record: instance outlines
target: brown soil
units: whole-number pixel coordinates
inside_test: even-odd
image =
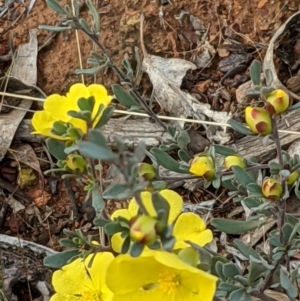
[[[168,1],[134,0],[106,0],[98,2],[98,10],[101,17],[101,33],[99,39],[106,48],[112,59],[119,65],[125,56],[134,61],[134,47],[140,45],[139,34],[140,15],[145,14],[144,37],[144,42],[149,53],[165,57],[177,57],[190,60],[201,50],[197,46],[197,41],[202,38],[197,36],[190,21],[189,14],[199,18],[203,23],[205,29],[209,28],[207,37],[207,41],[217,49],[221,46],[226,38],[230,38],[257,50],[254,55],[258,57],[263,56],[269,40],[282,23],[292,14],[300,9],[299,1],[288,1],[256,0],[252,1],[236,0],[208,1],[202,0],[172,0],[173,5],[167,4],[162,7],[164,22],[163,27],[159,18],[160,4]],[[75,32],[58,33],[49,45],[45,45],[49,32],[38,30],[38,37],[39,47],[43,46],[39,52],[37,61],[38,77],[37,86],[47,94],[56,93],[65,93],[73,83],[81,82],[81,76],[74,74],[80,65]],[[70,220],[71,205],[70,196],[60,180],[58,194],[52,196],[46,207],[39,208],[42,219],[52,210],[48,221],[40,224],[35,216],[36,223],[26,221],[26,217],[16,216],[9,211],[1,232],[14,235],[18,232],[21,237],[53,248],[58,250],[58,237],[62,236],[61,228],[66,227],[73,230],[85,224],[88,232],[92,216],[90,212],[83,212],[79,221]],[[17,49],[18,45],[27,42],[29,29],[37,28],[40,24],[49,25],[56,25],[59,19],[58,15],[48,8],[45,0],[37,0],[27,19],[26,14],[20,15],[24,8],[23,4],[15,3],[6,16],[0,20],[0,57],[9,53],[9,40],[11,36],[13,48]],[[211,65],[204,71],[217,87],[218,80],[225,74],[216,69],[222,57],[230,55],[223,49],[214,57]],[[92,42],[79,31],[80,54],[84,68],[91,68],[86,63],[93,46]],[[108,89],[112,83],[118,82],[118,78],[111,69],[97,76],[97,82],[104,84]],[[81,205],[84,197],[73,182],[72,185],[76,200]],[[206,82],[195,77],[192,84],[202,89]],[[0,75],[3,76],[10,64],[1,62]],[[205,193],[196,192],[194,196],[198,201],[205,200]],[[142,90],[149,92],[151,86],[145,77]],[[90,83],[95,79],[91,76],[85,76],[85,83]],[[82,16],[89,18],[87,11],[83,9]],[[178,17],[179,14],[184,14],[179,23]],[[51,192],[47,184],[46,189]]]
[[[221,45],[227,36],[236,38],[230,28],[243,35],[242,42],[250,45],[254,42],[266,44],[272,35],[285,19],[300,8],[298,1],[270,1],[262,0],[258,1],[228,0],[223,1],[173,0],[173,5],[169,4],[163,6],[163,11],[165,23],[165,28],[161,25],[159,15],[160,6],[158,2],[168,2],[164,1],[105,0],[98,2],[98,10],[101,17],[101,29],[100,40],[107,49],[114,61],[119,64],[126,54],[132,56],[134,46],[139,45],[139,29],[140,15],[144,13],[146,22],[144,36],[146,47],[149,53],[155,54],[166,57],[179,57],[189,60],[198,49],[195,43],[195,35],[187,14],[182,17],[181,23],[175,18],[184,11],[202,20],[205,28],[210,27],[207,40],[216,48]],[[64,34],[60,33],[52,40],[51,44],[42,48],[39,53],[37,65],[38,69],[38,80],[37,84],[46,94],[66,92],[72,83],[81,81],[81,76],[74,74],[80,65],[76,39],[74,30]],[[36,28],[41,24],[54,25],[58,22],[59,16],[48,8],[46,2],[42,0],[37,0],[27,19],[25,12],[13,26],[14,21],[24,9],[22,4],[16,3],[7,16],[0,21],[0,55],[8,54],[9,49],[8,42],[9,36],[14,33],[13,42],[15,50],[19,44],[27,41],[29,29]],[[92,42],[79,31],[79,39],[81,56],[84,68],[88,67],[86,61],[93,47]],[[97,82],[102,83],[108,87],[119,79],[109,69],[105,74],[97,75]],[[44,44],[48,35],[48,31],[38,31],[38,41],[40,46]],[[88,84],[94,80],[92,76],[86,76],[85,80]],[[217,55],[213,62],[213,67],[219,60]],[[86,10],[81,15],[86,16]],[[181,42],[180,36],[184,37]],[[2,32],[6,32],[3,36]]]

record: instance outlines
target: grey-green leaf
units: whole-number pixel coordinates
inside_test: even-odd
[[[47,138],[46,140],[46,144],[49,151],[56,159],[60,160],[64,160],[68,157],[67,156],[65,152],[65,146],[64,142],[51,138]]]
[[[252,81],[254,85],[260,85],[261,81],[260,79],[261,73],[261,62],[255,59],[251,64],[250,69],[250,76]]]
[[[180,167],[180,163],[173,159],[173,158],[163,151],[157,148],[153,148],[152,147],[151,152],[155,157],[159,165],[160,165],[172,171],[174,171],[178,173],[182,173],[186,174],[186,171],[181,169]]]
[[[78,249],[73,249],[71,250],[67,250],[53,255],[47,256],[44,258],[43,263],[46,266],[52,268],[58,269],[67,264],[70,259],[75,256],[79,255],[79,253]]]
[[[233,220],[218,218],[214,218],[216,219],[213,219],[211,224],[217,229],[228,234],[241,234],[258,228],[263,225],[263,222],[262,222],[258,220],[251,220],[245,221]]]
[[[252,133],[249,129],[239,122],[233,119],[230,119],[227,123],[236,131],[242,134],[247,135],[252,135]]]
[[[242,168],[239,166],[234,166],[233,169],[235,175],[238,182],[245,188],[247,188],[247,185],[251,183],[256,183],[254,179]]]

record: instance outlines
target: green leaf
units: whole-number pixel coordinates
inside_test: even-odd
[[[56,0],[46,0],[47,5],[53,10],[58,13],[64,15],[66,15],[66,12]]]
[[[211,271],[212,275],[214,275],[220,277],[223,279],[225,278],[223,274],[222,268],[223,264],[230,262],[225,257],[219,256],[213,256],[211,262]],[[221,276],[222,274],[222,277]]]
[[[128,186],[128,184],[119,183],[116,183],[112,184],[104,191],[102,196],[103,196],[104,199],[108,199],[123,200],[132,197],[133,193],[132,189]]]
[[[227,123],[236,131],[242,134],[247,135],[252,135],[252,133],[249,129],[239,122],[233,119],[230,119]]]
[[[64,238],[59,240],[59,244],[63,247],[68,248],[72,248],[76,247],[74,248],[78,247],[78,244],[77,244],[72,240]]]
[[[270,93],[276,89],[272,87],[262,87],[261,89],[261,93],[262,97],[267,98]]]
[[[94,5],[92,1],[88,0],[86,3],[93,17],[93,24],[95,31],[96,34],[100,32],[100,16],[98,11]]]
[[[223,290],[227,292],[231,292],[236,290],[241,288],[239,286],[224,282],[222,282],[218,287],[219,290]]]
[[[266,86],[270,86],[272,85],[273,77],[272,71],[270,69],[266,69],[265,68],[264,73],[266,80]]]
[[[120,225],[119,224],[114,222],[109,222],[111,223],[106,224],[104,228],[105,232],[108,236],[111,236],[115,234],[116,233],[118,233],[124,231],[124,228]]]
[[[250,264],[248,268],[249,272],[249,277],[248,277],[250,284],[254,283],[257,280],[264,275],[267,271],[265,267],[261,264],[251,261],[250,260]]]
[[[71,29],[69,26],[54,26],[44,25],[40,25],[38,26],[39,30],[45,30],[55,32],[60,32],[65,31]]]
[[[121,250],[121,254],[125,254],[128,253],[128,252],[130,248],[131,242],[130,236],[128,234],[127,236],[123,242]]]
[[[221,145],[213,145],[213,146],[215,149],[216,153],[217,153],[224,156],[236,155],[237,153],[237,151],[231,148]]]
[[[125,89],[121,86],[117,84],[114,84],[111,86],[114,94],[117,100],[126,107],[129,108],[133,107],[131,106],[136,106],[140,107],[139,103],[135,100],[135,98],[125,91]]]
[[[144,245],[142,243],[136,242],[134,243],[133,243],[130,249],[130,255],[133,257],[138,257],[142,252],[144,248]]]
[[[230,262],[231,263],[227,263],[223,265],[223,274],[227,277],[231,279],[234,279],[235,276],[240,274],[240,271],[234,264]]]
[[[300,102],[297,102],[297,103],[289,107],[286,111],[292,111],[296,109],[300,108]]]
[[[157,161],[158,164],[172,171],[174,171],[178,173],[182,173],[186,174],[186,172],[180,169],[180,163],[175,160],[170,156],[166,153],[158,148],[153,148],[152,147],[151,152],[155,157]]]
[[[219,218],[214,218],[212,221],[211,225],[213,226],[220,231],[224,232],[228,234],[233,234],[233,235],[237,234],[241,234],[258,228],[264,224],[264,223],[258,220],[251,220],[245,221],[231,220]]]
[[[244,301],[245,289],[243,288],[239,288],[241,289],[238,289],[230,293],[229,298],[228,300],[231,301]]]
[[[107,124],[107,123],[110,119],[114,112],[114,107],[110,106],[108,106],[103,110],[102,115],[99,121],[95,126],[95,128],[99,129],[105,125]]]
[[[291,299],[297,298],[298,294],[296,290],[295,287],[292,283],[290,279],[286,273],[281,266],[280,271],[280,285],[284,288]]]
[[[73,250],[68,250],[52,255],[46,256],[43,261],[43,264],[48,267],[56,269],[58,269],[67,264],[70,259],[75,256],[77,256],[80,254],[78,249],[71,249]]]
[[[171,137],[175,137],[175,135],[177,131],[176,127],[168,126],[167,125],[167,130]]]
[[[189,162],[191,159],[190,155],[185,151],[181,149],[179,149],[178,152],[178,157],[183,161],[187,163],[189,163]]]
[[[256,183],[254,179],[242,168],[239,166],[235,166],[232,168],[238,182],[240,184],[245,188],[247,188],[247,185],[251,183]]]
[[[52,126],[54,132],[59,135],[62,135],[66,134],[67,130],[67,126],[62,122],[60,121],[55,121]]]
[[[250,248],[244,244],[241,240],[235,238],[233,242],[236,247],[245,257],[250,258],[250,256],[254,257],[255,258],[259,258],[259,256],[253,248]]]
[[[160,216],[164,216],[164,220],[161,221],[164,222],[162,223],[167,224],[168,218],[169,216],[170,206],[169,204],[163,196],[157,191],[154,191],[152,195],[152,203],[157,215],[161,212],[162,212],[163,210],[164,214]]]
[[[109,63],[107,62],[99,66],[92,68],[82,69],[78,69],[74,72],[77,74],[93,75],[97,74],[105,69],[109,66]]]
[[[111,150],[107,148],[88,141],[83,141],[79,143],[79,149],[82,155],[86,156],[93,159],[103,160],[108,161],[112,161],[117,159],[117,157]]]
[[[169,237],[167,238],[162,236],[161,238],[162,244],[162,246],[163,250],[170,251],[172,250],[174,246],[176,241],[174,237]]]
[[[95,101],[95,100],[94,96],[92,96],[88,98],[82,97],[81,97],[77,100],[77,104],[80,110],[83,111],[88,111],[92,112],[94,107]]]
[[[91,112],[89,111],[78,111],[80,112],[73,110],[71,110],[67,112],[67,116],[68,115],[74,118],[84,120],[82,121],[90,122],[91,120]]]
[[[261,62],[255,59],[255,60],[252,61],[250,68],[250,76],[252,81],[254,85],[260,85],[261,81],[260,79],[261,73]]]
[[[187,132],[185,131],[180,131],[180,133],[177,138],[177,143],[180,149],[185,149],[190,142],[190,138]]]
[[[65,152],[65,143],[61,141],[51,138],[47,138],[46,140],[46,144],[49,151],[57,160],[66,160],[67,156],[67,155]]]
[[[94,187],[92,191],[92,205],[96,212],[97,213],[102,212],[105,207],[105,203],[101,195],[98,187]]]
[[[100,218],[96,218],[93,222],[94,225],[99,227],[103,227],[112,221]]]
[[[255,262],[264,266],[265,268],[266,269],[271,270],[275,268],[275,266],[270,264],[264,259],[262,257],[256,258],[258,257],[254,257],[250,255],[250,261]]]

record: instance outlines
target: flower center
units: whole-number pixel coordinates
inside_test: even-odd
[[[159,279],[158,281],[160,289],[165,293],[170,294],[174,292],[176,288],[180,285],[180,277],[173,272],[168,271],[159,275]]]
[[[89,290],[90,291],[85,291],[82,293],[81,300],[86,301],[102,301],[101,297],[101,293],[97,291],[93,291]]]

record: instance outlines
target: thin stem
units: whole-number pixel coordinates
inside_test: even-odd
[[[78,20],[78,18],[74,17],[73,20],[74,24],[76,27],[76,29],[83,31],[99,48],[104,55],[105,55],[108,60],[111,67],[119,76],[122,80],[123,81],[127,82],[127,78],[125,77],[123,72],[117,67],[108,54],[105,48],[99,41],[97,36],[86,31],[81,25]],[[130,89],[136,98],[137,98],[144,109],[160,126],[166,130],[167,130],[167,127],[156,115],[149,107],[146,102],[141,95],[137,92],[135,88],[131,88],[133,89]]]
[[[274,142],[276,146],[278,161],[279,159],[279,163],[283,168],[283,159],[281,146],[279,134],[278,129],[276,117],[272,117],[273,134],[272,137]]]
[[[279,259],[276,263],[275,267],[269,272],[260,288],[258,292],[261,293],[263,293],[269,286],[272,280],[272,278],[274,274],[279,266],[279,265],[282,260],[283,259]]]

